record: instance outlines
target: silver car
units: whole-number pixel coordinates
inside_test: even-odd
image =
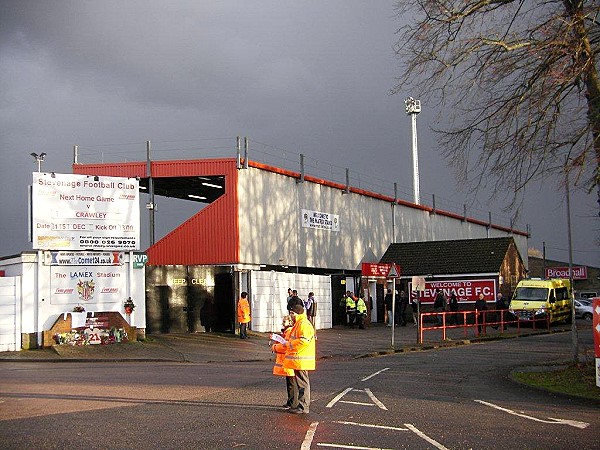
[[[586,320],[592,320],[593,316],[593,310],[591,301],[584,299],[580,298],[574,300],[575,310],[575,318],[582,318]]]

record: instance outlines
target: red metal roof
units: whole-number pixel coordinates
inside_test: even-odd
[[[237,172],[235,159],[151,161],[152,178],[171,177],[210,176],[220,175],[225,177],[225,192],[216,200],[176,228],[148,249],[148,264],[153,265],[179,264],[184,265],[202,265],[233,264],[239,262],[239,234],[237,209]],[[127,163],[73,164],[73,173],[91,175],[146,178],[146,162]]]

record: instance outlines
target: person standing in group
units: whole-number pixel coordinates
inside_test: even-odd
[[[408,298],[406,292],[403,290],[401,290],[399,296],[399,322],[401,326],[406,326],[407,323],[406,318],[406,311],[408,304]]]
[[[345,304],[347,323],[348,326],[353,327],[355,322],[356,316],[356,302],[353,295],[352,295],[351,291],[346,291],[346,302]]]
[[[440,313],[444,312],[446,308],[446,302],[447,304],[446,298],[442,290],[438,289],[436,291],[436,296],[434,302],[434,311]],[[443,324],[441,315],[437,313],[436,318],[436,323],[439,327]]]
[[[286,377],[286,384],[287,400],[283,407],[287,409],[291,408],[294,404],[294,387],[293,389],[294,381],[294,369],[286,369],[283,365],[285,357],[285,351],[275,351],[275,346],[273,343],[271,347],[276,357],[275,363],[273,369],[273,375]],[[280,335],[287,342],[290,338],[293,323],[290,315],[285,315],[282,320],[282,327]]]
[[[452,314],[449,315],[449,321],[448,319],[449,324],[457,325],[459,324],[458,319],[459,318],[458,313],[458,300],[455,293],[453,292],[450,297],[449,302],[449,309]]]
[[[310,386],[309,371],[315,370],[316,365],[315,360],[316,349],[314,335],[314,328],[306,316],[303,306],[296,304],[289,313],[294,324],[290,333],[289,340],[284,344],[275,344],[271,349],[276,352],[285,352],[283,364],[284,369],[294,369],[294,377],[292,381],[293,400],[289,412],[296,414],[310,413]]]
[[[419,312],[419,308],[418,301],[419,292],[417,291],[411,296],[411,300],[412,314],[414,326],[418,326]]]
[[[367,307],[363,297],[361,295],[356,302],[356,319],[359,329],[365,329],[365,320],[367,316]]]
[[[287,309],[289,311],[291,310],[293,306],[299,302],[304,306],[304,302],[298,296],[297,290],[293,290],[290,288],[288,288]]]
[[[504,312],[508,307],[507,306],[502,293],[498,293],[496,297],[495,308],[497,310],[496,315],[496,320],[497,324],[493,325],[496,330],[500,325],[505,330],[508,328],[504,322],[506,319]]]
[[[385,311],[385,317],[384,319],[388,327],[392,327],[392,308],[393,298],[391,289],[387,289],[387,292],[384,299]]]
[[[287,308],[288,312],[292,310],[293,306],[297,305],[298,304],[304,307],[304,303],[302,299],[301,298],[297,296],[297,291],[293,289],[292,294],[292,295],[288,300],[287,304]]]
[[[477,312],[477,331],[479,336],[483,332],[485,335],[485,321],[486,315],[485,311],[487,310],[487,303],[485,299],[483,294],[479,294],[479,296],[475,303],[475,308]]]
[[[313,291],[308,294],[307,300],[303,303],[305,303],[305,310],[308,318],[311,323],[315,329],[316,330],[315,320],[316,316],[317,308],[317,304]]]
[[[238,321],[240,324],[240,339],[248,339],[247,331],[248,325],[251,320],[250,308],[248,300],[247,301],[248,293],[246,292],[242,292],[241,297],[238,302],[237,309],[237,313]]]

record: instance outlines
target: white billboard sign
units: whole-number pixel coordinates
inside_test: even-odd
[[[301,209],[302,219],[302,227],[307,228],[319,229],[336,232],[340,231],[339,215],[316,211]]]
[[[51,304],[79,304],[86,306],[98,303],[109,303],[122,302],[126,295],[126,275],[124,266],[108,266],[104,267],[82,266],[75,267],[51,266],[50,271],[51,294],[50,299]]]
[[[132,178],[106,177],[95,177],[86,175],[43,173],[35,172],[33,176],[32,195],[32,228],[33,248],[44,250],[139,250],[140,240],[139,180]]]
[[[124,257],[124,252],[83,252],[79,251],[75,252],[51,251],[45,251],[43,255],[43,265],[50,265],[74,266],[85,265],[103,266],[116,265],[123,265]]]

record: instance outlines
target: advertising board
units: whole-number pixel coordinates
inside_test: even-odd
[[[339,215],[317,211],[302,209],[301,212],[301,218],[302,227],[329,231],[334,232],[340,232],[340,224]]]
[[[496,283],[494,279],[465,279],[461,280],[453,279],[452,280],[426,281],[424,290],[422,291],[420,299],[422,303],[434,303],[437,288],[441,290],[449,297],[453,292],[457,297],[459,302],[475,302],[480,294],[484,295],[485,300],[490,301],[495,300],[496,294]],[[417,298],[417,293],[413,289],[412,282],[409,282],[410,295],[412,300]]]
[[[79,266],[75,267],[61,266],[50,266],[51,304],[58,304],[70,305],[80,304],[88,308],[88,305],[100,303],[104,304],[113,303],[121,303],[126,293],[126,274],[123,266]]]
[[[545,267],[545,278],[563,278],[568,279],[570,274],[569,267]],[[573,266],[573,280],[587,280],[587,266]]]
[[[45,251],[43,254],[43,265],[56,265],[69,266],[88,265],[101,266],[110,265],[122,265],[124,258],[124,252],[74,252],[52,251]]]
[[[84,175],[45,173],[35,172],[33,176],[32,195],[32,236],[33,248],[37,250],[138,250],[140,245],[139,179],[131,178],[107,177],[96,177]]]
[[[361,272],[362,276],[373,277],[381,277],[385,278],[389,272],[391,267],[391,263],[369,263],[363,262],[361,265]]]

